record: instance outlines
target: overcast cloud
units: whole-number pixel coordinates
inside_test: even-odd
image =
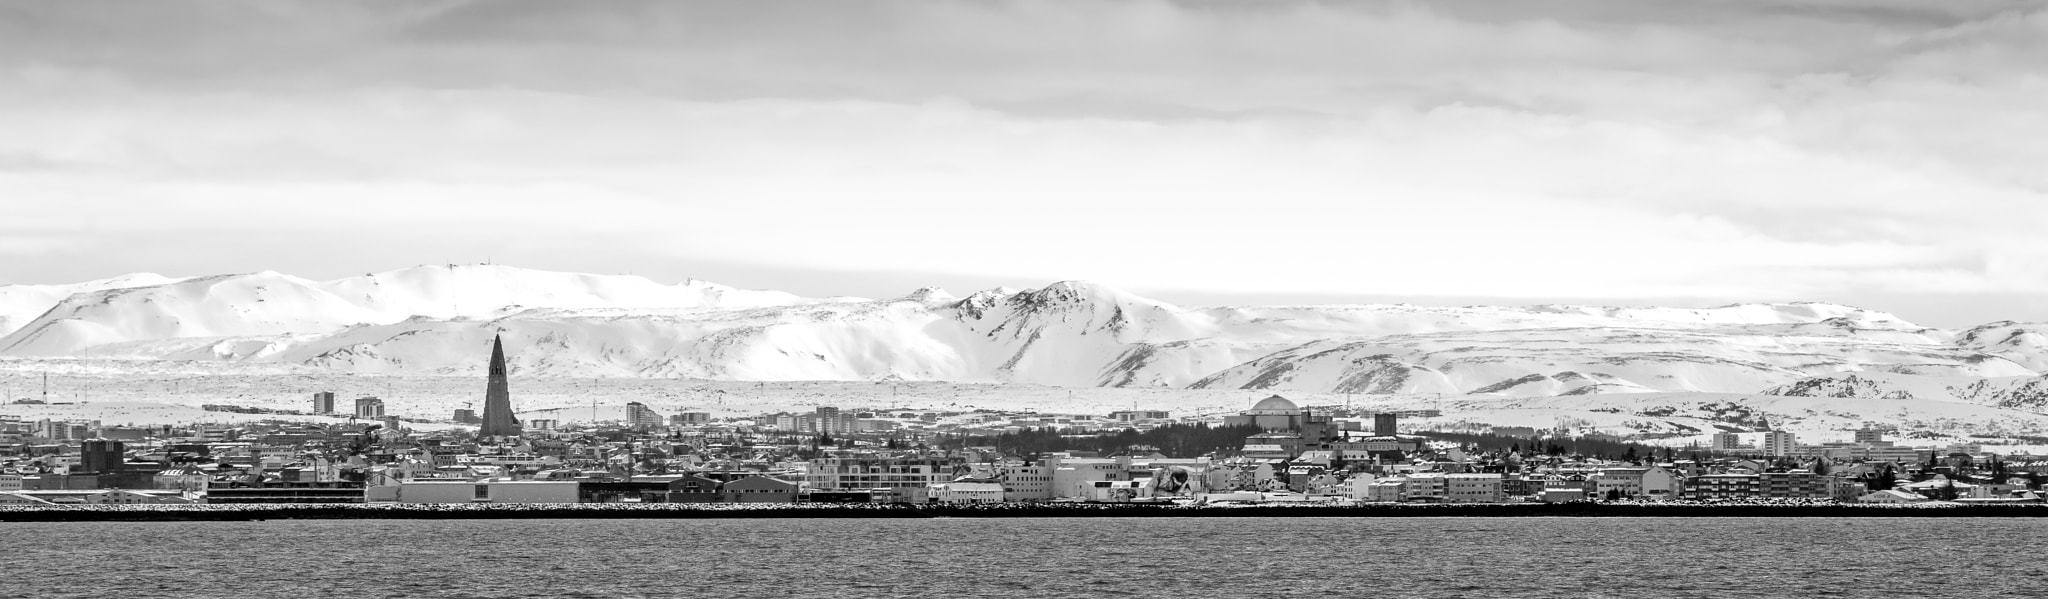
[[[1859,304],[1937,326],[2048,317],[2048,109],[2048,11],[2037,2],[1809,1],[1455,2],[557,2],[184,2],[0,1],[0,281],[69,282],[141,270],[183,275],[274,269],[317,279],[449,260],[708,280],[815,295],[895,296],[923,284],[976,287],[1084,278],[1180,302],[1470,301],[1644,303],[1812,300]]]

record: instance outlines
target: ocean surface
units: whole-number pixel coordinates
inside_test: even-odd
[[[0,597],[437,597],[744,597],[1179,597],[2048,597],[2048,520],[1917,518],[1164,518],[593,520],[289,520],[250,522],[158,522],[0,523]]]

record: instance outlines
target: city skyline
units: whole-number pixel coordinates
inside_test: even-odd
[[[2048,128],[2032,105],[2044,83],[2031,73],[2048,18],[2030,4],[1782,1],[1728,5],[1633,3],[1625,9],[1579,3],[877,3],[196,3],[11,5],[0,13],[0,188],[11,217],[0,225],[0,283],[60,283],[145,271],[181,276],[274,270],[322,279],[426,263],[492,262],[545,269],[701,280],[810,295],[891,297],[928,284],[960,291],[1085,279],[1184,304],[1324,303],[1717,305],[1736,302],[1826,301],[1887,311],[1933,327],[2048,318],[2048,248],[2031,229],[2048,218],[2036,139]]]

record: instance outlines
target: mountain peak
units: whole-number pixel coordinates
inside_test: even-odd
[[[904,300],[922,303],[956,302],[959,298],[942,288],[934,286],[926,286],[913,291],[902,298]]]

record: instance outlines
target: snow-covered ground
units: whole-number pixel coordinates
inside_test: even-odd
[[[741,290],[698,281],[664,284],[638,277],[547,272],[492,265],[422,266],[319,283],[273,272],[174,279],[150,276],[57,287],[0,286],[11,331],[0,327],[0,356],[58,359],[57,369],[91,360],[107,370],[200,371],[231,363],[246,372],[459,375],[480,373],[491,338],[504,336],[515,373],[533,377],[679,378],[748,381],[972,381],[1088,387],[1255,389],[1289,392],[1442,393],[1532,397],[1592,393],[1680,391],[1747,393],[1840,373],[1891,373],[1954,378],[2040,377],[2048,363],[2048,347],[2032,323],[1999,322],[1960,331],[1922,327],[1878,311],[1821,303],[1744,304],[1707,308],[1630,308],[1594,306],[1448,307],[1381,305],[1182,307],[1089,282],[1059,282],[1035,289],[991,289],[960,297],[938,289],[918,289],[896,299],[802,298],[782,292]]]

